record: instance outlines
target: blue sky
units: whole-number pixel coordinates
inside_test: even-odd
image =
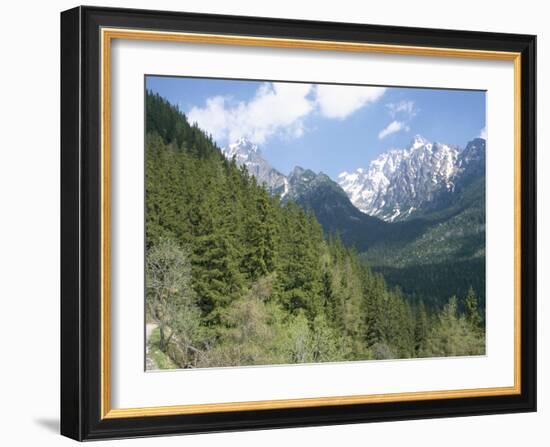
[[[469,140],[485,134],[485,92],[477,91],[367,86],[324,85],[276,82],[203,79],[195,78],[146,76],[146,88],[160,94],[183,111],[192,122],[197,122],[201,128],[212,134],[217,143],[222,147],[241,137],[247,138],[259,145],[265,158],[276,168],[286,175],[296,165],[325,173],[335,179],[339,173],[367,167],[370,161],[381,153],[391,149],[407,147],[414,135],[419,134],[430,140],[464,147]]]

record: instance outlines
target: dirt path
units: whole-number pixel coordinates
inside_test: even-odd
[[[149,355],[149,340],[152,334],[152,332],[159,326],[155,323],[146,323],[146,339],[145,343],[146,357],[146,370],[154,370],[158,369],[157,366],[153,360]]]
[[[147,323],[146,326],[146,343],[148,343],[152,333],[158,326],[156,323]]]

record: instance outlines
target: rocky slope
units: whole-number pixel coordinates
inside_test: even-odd
[[[222,149],[224,156],[229,159],[234,159],[239,166],[246,166],[248,170],[257,180],[260,184],[264,184],[267,189],[273,194],[283,197],[288,193],[288,182],[285,176],[270,165],[263,157],[259,147],[245,138],[242,138]]]
[[[364,213],[390,222],[408,219],[423,214],[426,208],[430,208],[437,197],[445,193],[454,193],[457,184],[464,175],[484,175],[485,139],[476,139],[470,142],[464,150],[455,146],[429,141],[417,135],[406,149],[389,151],[380,155],[369,164],[368,168],[360,168],[353,172],[342,172],[337,180],[355,206]]]

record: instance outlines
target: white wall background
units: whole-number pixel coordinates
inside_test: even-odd
[[[68,445],[72,442],[58,435],[59,385],[59,12],[79,4],[71,1],[59,0],[47,2],[30,1],[6,2],[2,6],[0,92],[1,153],[0,172],[0,297],[3,305],[0,320],[0,438],[3,445]],[[321,446],[345,444],[446,446],[485,445],[548,445],[550,437],[550,389],[545,383],[550,357],[545,344],[550,338],[550,325],[542,326],[545,311],[544,298],[550,290],[549,270],[550,238],[543,230],[550,222],[548,198],[550,193],[550,158],[545,151],[548,135],[544,124],[550,120],[548,91],[545,84],[550,57],[547,44],[550,36],[544,2],[534,0],[489,2],[463,0],[459,2],[394,0],[390,2],[361,2],[350,0],[334,2],[282,0],[262,2],[256,0],[116,1],[86,1],[97,5],[290,18],[358,22],[380,24],[538,34],[538,118],[539,284],[539,412],[534,414],[490,416],[330,427],[116,441],[108,445],[168,445],[211,446],[218,445],[237,446],[314,444]]]

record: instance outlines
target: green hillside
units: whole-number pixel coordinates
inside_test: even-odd
[[[353,247],[361,254],[361,259],[372,267],[374,271],[381,272],[390,286],[399,286],[411,303],[416,304],[422,301],[431,308],[441,308],[452,294],[459,296],[459,308],[464,309],[464,298],[471,287],[480,298],[481,309],[485,309],[485,175],[468,176],[458,184],[452,194],[445,191],[430,204],[430,208],[418,211],[412,219],[390,223],[360,212],[351,202],[339,185],[323,174],[316,174],[308,170],[301,170],[302,182],[292,174],[290,178],[296,192],[293,199],[303,208],[313,212],[327,235],[338,234],[346,246]]]
[[[419,235],[410,239],[395,243],[383,241],[366,250],[361,256],[377,271],[383,273],[390,284],[398,284],[409,297],[436,305],[440,304],[441,298],[454,294],[463,297],[471,286],[480,298],[481,309],[485,309],[485,177],[483,176],[469,183],[458,195],[450,206],[425,215],[422,219],[429,223]]]

